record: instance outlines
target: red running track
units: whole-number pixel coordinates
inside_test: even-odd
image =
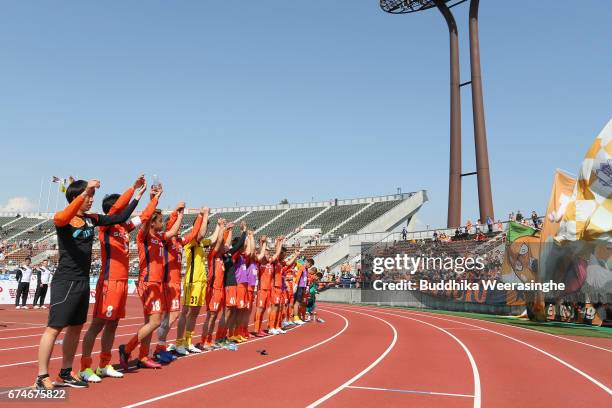
[[[134,370],[121,379],[105,379],[85,390],[69,390],[69,401],[63,406],[231,406],[247,404],[259,406],[313,406],[492,407],[612,407],[612,340],[554,336],[510,326],[466,318],[414,311],[321,303],[318,310],[325,323],[310,323],[282,335],[257,339],[241,345],[236,352],[221,350],[182,358],[159,370]],[[36,373],[36,355],[39,338],[44,326],[46,311],[0,310],[0,386],[30,386]],[[120,323],[116,345],[128,339],[141,322],[138,299],[129,298],[128,317]],[[60,346],[56,346],[51,368],[52,376],[59,369]],[[255,351],[264,348],[269,354],[264,356]],[[59,405],[38,403],[34,406]]]

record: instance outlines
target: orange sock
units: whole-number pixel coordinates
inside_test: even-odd
[[[111,359],[112,357],[111,353],[107,352],[101,352],[100,355],[100,360],[99,367],[103,368],[110,364]]]
[[[138,336],[137,334],[130,339],[125,348],[126,352],[129,354],[136,348],[139,343]]]
[[[277,312],[275,310],[271,310],[269,314],[268,321],[268,330],[269,330],[276,327],[275,324]]]
[[[92,359],[89,355],[89,357],[82,356],[81,359],[81,371],[85,371],[85,369],[90,368],[91,368],[92,360]]]
[[[275,325],[274,327],[278,329],[279,328],[280,328],[281,317],[281,313],[277,313],[276,318]]]
[[[139,359],[141,360],[148,357],[149,353],[149,347],[142,344],[140,345],[139,354]]]
[[[256,312],[254,322],[254,329],[257,334],[261,329],[261,326],[263,314],[263,311],[262,311],[258,309]]]

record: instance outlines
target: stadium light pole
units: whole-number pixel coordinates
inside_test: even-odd
[[[451,0],[380,0],[380,6],[383,11],[393,14],[405,14],[429,9],[435,7],[439,9],[447,24],[449,32],[450,48],[450,151],[447,226],[452,229],[460,226],[461,222],[461,110],[459,54],[458,33],[456,22],[446,3]]]
[[[471,74],[472,102],[475,147],[477,181],[479,200],[479,210],[481,222],[485,223],[488,216],[494,221],[494,214],[490,176],[485,122],[480,60],[479,40],[478,29],[478,20],[479,0],[471,0],[469,12],[469,33]]]

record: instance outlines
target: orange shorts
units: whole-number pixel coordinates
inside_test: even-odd
[[[246,283],[239,283],[236,288],[236,305],[238,309],[244,309],[248,308],[248,284]]]
[[[181,289],[181,285],[179,281],[179,283],[173,282],[169,282],[166,284],[164,284],[165,297],[166,303],[166,311],[171,312],[179,311],[180,309]]]
[[[96,290],[94,312],[94,317],[106,320],[117,320],[125,317],[125,310],[128,291],[128,284],[127,280],[102,280],[97,283]]]
[[[164,288],[162,282],[139,282],[137,289],[143,305],[144,314],[147,315],[157,314],[165,312],[165,307],[166,305]]]
[[[271,290],[269,289],[259,289],[257,293],[257,299],[256,303],[258,308],[262,308],[266,309],[269,304],[271,296]]]
[[[278,287],[274,287],[272,291],[271,302],[269,302],[273,305],[278,305],[282,304],[282,300],[283,294],[282,288]]]
[[[228,307],[236,307],[237,305],[237,286],[226,286],[225,289],[225,306]]]
[[[208,311],[217,312],[224,307],[224,289],[211,288],[213,289],[208,290],[206,294]]]

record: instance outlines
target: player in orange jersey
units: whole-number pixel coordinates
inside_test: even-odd
[[[283,309],[283,315],[281,327],[283,329],[285,329],[292,326],[293,314],[294,290],[295,287],[294,282],[294,274],[295,268],[291,268],[285,276],[284,304]]]
[[[230,335],[230,340],[237,342],[242,342],[247,340],[251,336],[248,332],[248,324],[250,313],[248,293],[249,289],[249,266],[254,255],[255,251],[254,231],[249,230],[246,235],[246,239],[242,250],[238,252],[238,256],[234,262],[236,285],[236,304],[235,329],[233,335]]]
[[[123,369],[127,370],[131,352],[140,344],[138,366],[146,368],[160,368],[161,365],[148,358],[152,332],[158,328],[161,322],[161,317],[166,305],[163,285],[164,275],[167,264],[165,258],[165,242],[179,234],[180,223],[176,223],[169,231],[163,232],[163,218],[161,210],[156,210],[150,221],[141,226],[137,236],[140,272],[138,282],[138,293],[143,304],[145,323],[129,341],[126,345],[119,345],[120,362]],[[154,194],[162,188],[158,185],[156,189],[152,189]]]
[[[285,246],[283,246],[284,238],[283,236],[277,238],[277,246],[280,246],[280,253],[273,261],[274,268],[273,285],[271,296],[270,314],[268,324],[269,329],[268,333],[274,335],[279,334],[283,334],[286,332],[280,327],[281,315],[282,297],[284,281],[284,277],[288,270],[292,268],[298,256],[299,252],[296,250],[292,256],[286,260],[287,250]]]
[[[255,303],[256,308],[254,320],[254,329],[256,337],[263,337],[267,335],[262,329],[263,316],[268,308],[270,302],[273,273],[273,265],[271,261],[271,257],[267,248],[267,237],[264,235],[260,237],[260,251],[256,260],[258,269],[258,274],[257,291]],[[280,248],[278,248],[279,254],[280,252]]]
[[[158,203],[160,191],[152,197],[150,203],[141,214],[124,223],[99,228],[99,237],[101,252],[101,262],[102,266],[96,288],[96,300],[93,311],[93,319],[82,341],[82,351],[80,376],[85,382],[100,382],[102,377],[122,378],[124,374],[115,370],[110,363],[111,357],[111,352],[119,319],[125,318],[125,307],[128,291],[129,243],[129,233],[136,228],[150,219]],[[136,199],[140,200],[146,189],[146,184],[144,176],[140,176],[131,187],[121,195],[117,194],[108,195],[104,198],[102,207],[105,214],[112,215],[122,211],[129,203],[136,190]],[[91,367],[92,361],[91,354],[97,336],[102,330],[100,363],[95,372]]]
[[[298,266],[295,278],[295,283],[297,286],[294,297],[294,323],[299,325],[304,324],[303,320],[306,307],[306,301],[308,294],[308,272],[310,268],[314,266],[314,260],[311,258],[307,258],[302,267]]]
[[[233,227],[233,223],[227,224],[225,219],[221,218],[217,221],[219,229],[219,236],[213,248],[209,253],[208,257],[209,273],[207,278],[208,282],[206,294],[207,313],[202,332],[202,339],[200,347],[208,351],[216,346],[213,343],[213,335],[216,322],[219,313],[224,307],[224,294],[224,264],[222,259],[223,247],[225,243],[225,239],[229,236],[229,231]],[[219,326],[217,335],[224,334],[225,328]]]

